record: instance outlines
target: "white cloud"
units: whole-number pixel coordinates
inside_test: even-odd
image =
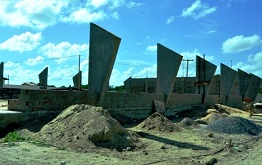
[[[101,7],[105,5],[110,1],[108,0],[89,0],[87,3],[87,5],[90,5],[96,8],[97,8]]]
[[[169,24],[173,23],[175,20],[174,16],[171,16],[171,17],[167,19],[166,23]]]
[[[216,33],[216,30],[211,30],[206,33],[208,34]]]
[[[142,3],[138,3],[133,1],[131,1],[126,4],[127,8],[131,9],[132,8],[137,7],[142,5]]]
[[[101,20],[107,17],[107,13],[106,15],[103,10],[102,10],[95,12],[91,12],[87,10],[89,9],[85,8],[82,8],[80,9],[76,11],[75,11],[68,16],[70,17],[66,17],[62,18],[62,21],[66,22],[70,22],[85,23]]]
[[[147,51],[152,52],[156,52],[157,50],[157,45],[152,45],[154,46],[148,46],[146,49]]]
[[[201,1],[202,0],[195,0],[197,1],[193,3],[189,8],[183,9],[183,11],[181,15],[183,17],[191,17],[195,19],[199,19],[205,17],[207,15],[211,14],[215,12],[217,8],[215,7],[210,7],[206,4],[202,4]]]
[[[202,54],[198,49],[194,49],[192,52],[188,51],[183,52],[179,53],[183,56],[183,60],[192,60],[194,61],[189,61],[188,64],[188,73],[189,77],[195,76],[196,74],[196,68],[195,70],[196,64],[196,56],[201,56],[199,57],[204,58]],[[187,75],[186,74],[187,61],[182,61],[178,74],[178,76],[182,77]],[[206,54],[205,59],[210,62],[214,61],[214,56],[208,55],[207,56]]]
[[[68,59],[68,57],[72,56],[76,56],[80,54],[81,55],[86,55],[88,54],[89,46],[88,44],[81,44],[83,45],[76,44],[72,44],[68,42],[62,42],[56,45],[52,43],[49,43],[40,48],[40,52],[44,53],[43,54],[49,58],[57,58],[56,62],[60,64]]]
[[[41,37],[42,37],[42,33],[39,33],[33,34],[29,32],[27,32],[19,35],[15,35],[7,40],[0,44],[0,50],[18,51],[21,53],[25,51],[30,51],[37,47],[40,43]]]
[[[40,0],[34,1],[36,0],[21,0],[19,1],[0,1],[0,25],[4,25],[13,27],[17,27],[22,26],[35,28],[39,29],[43,29],[49,26],[53,25],[57,22],[57,18],[63,7],[65,7],[69,4],[64,0],[56,0],[52,1]]]
[[[36,58],[29,58],[26,62],[26,64],[31,66],[36,65],[44,60],[45,59],[41,56],[37,56]]]
[[[255,35],[248,37],[244,37],[243,35],[239,35],[228,39],[222,44],[222,49],[223,53],[235,53],[244,51],[249,50],[261,44],[262,44],[262,42],[261,37],[255,34]]]

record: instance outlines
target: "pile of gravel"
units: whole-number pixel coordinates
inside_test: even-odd
[[[220,133],[235,134],[242,134],[257,135],[261,133],[262,132],[262,128],[251,121],[241,117],[231,116],[227,118],[223,118],[213,122],[207,125],[206,129],[212,131]]]

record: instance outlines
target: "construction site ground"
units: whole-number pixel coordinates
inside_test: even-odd
[[[150,122],[138,123],[131,125],[121,125],[131,134],[135,136],[139,139],[141,145],[133,149],[127,147],[120,151],[113,148],[97,147],[92,147],[87,150],[75,150],[64,148],[54,145],[42,143],[36,140],[32,141],[12,142],[0,142],[0,164],[5,165],[28,165],[32,164],[36,165],[55,164],[77,165],[94,164],[182,164],[180,165],[189,164],[237,164],[235,165],[243,164],[256,165],[262,163],[262,134],[257,135],[231,134],[226,134],[213,132],[203,129],[204,124],[190,124],[189,121],[196,120],[196,117],[180,117],[169,121],[177,124],[175,128],[170,129],[161,125],[163,118],[160,118],[161,121],[152,119]],[[34,136],[41,129],[47,124],[42,121],[34,121],[19,128],[17,132],[24,136]],[[262,125],[262,115],[256,115],[251,117],[258,125]],[[250,119],[248,113],[239,114],[238,112],[229,114],[244,117]],[[84,116],[78,120],[82,121],[86,118]]]

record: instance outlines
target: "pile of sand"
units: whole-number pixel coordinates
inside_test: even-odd
[[[40,139],[46,143],[67,149],[79,150],[80,151],[85,150],[99,146],[109,148],[114,148],[118,150],[122,150],[126,148],[132,148],[136,146],[138,139],[130,134],[126,129],[121,126],[119,122],[112,118],[109,112],[100,107],[95,107],[88,105],[73,105],[66,109],[53,120],[44,126],[37,134]]]
[[[137,126],[137,129],[144,130],[152,130],[164,132],[168,132],[181,131],[181,128],[171,121],[159,113],[157,112],[156,112],[150,116],[142,122]]]

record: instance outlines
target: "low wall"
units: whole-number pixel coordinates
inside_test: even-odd
[[[94,93],[89,93],[86,91],[65,91],[45,90],[21,90],[21,92],[19,96],[19,101],[17,100],[9,100],[8,110],[25,111],[47,110],[56,111],[61,111],[74,104],[84,104],[97,105],[97,95]]]
[[[94,93],[89,93],[86,91],[66,91],[44,90],[21,90],[19,97],[19,99],[13,99],[9,100],[8,109],[18,111],[36,111],[40,110],[53,111],[61,111],[72,105],[77,104],[87,104],[97,106],[97,95]],[[153,100],[156,100],[164,102],[165,94],[157,93],[138,93],[116,92],[106,92],[104,100],[102,104],[103,108],[108,109],[113,117],[126,117],[130,119],[138,119],[147,118],[153,111]],[[194,106],[198,105],[202,105],[202,94],[182,94],[172,93],[169,101],[166,107],[165,116],[174,116],[179,112],[188,109],[190,109]],[[204,105],[208,106],[211,105],[211,106],[221,101],[218,95],[208,95],[205,99]],[[242,106],[238,106],[241,101],[241,96],[230,96],[227,103],[225,105],[236,107],[238,108]]]

